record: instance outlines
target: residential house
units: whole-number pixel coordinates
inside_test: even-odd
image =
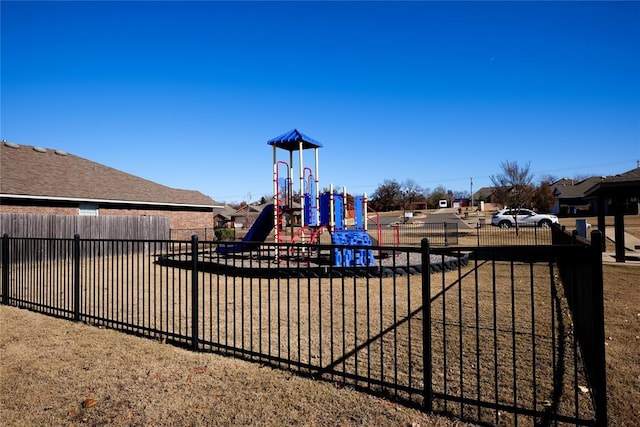
[[[495,191],[494,187],[481,187],[472,196],[474,205],[478,207],[479,210],[489,212],[496,211],[504,207],[500,204],[496,203],[495,196]]]
[[[221,209],[216,209],[214,212],[214,225],[216,228],[221,227],[233,227],[233,218],[237,210],[225,204]]]
[[[271,203],[265,203],[263,204],[245,204],[239,207],[235,212],[231,214],[231,218],[237,228],[243,228],[247,229],[251,227],[255,221],[266,205]]]
[[[556,181],[551,185],[555,201],[551,209],[552,213],[563,216],[594,216],[599,214],[612,215],[614,211],[613,206],[613,198],[617,193],[609,195],[613,190],[617,191],[631,187],[637,186],[640,181],[640,168],[636,168],[624,173],[608,177],[595,176],[580,180],[564,178]],[[621,201],[624,214],[639,214],[640,195],[630,194],[625,193],[625,197]],[[495,190],[491,187],[481,187],[473,196],[476,201],[485,203],[485,210],[499,209],[486,204],[494,201]],[[602,212],[598,209],[597,198],[593,195],[596,191],[599,195]]]
[[[578,215],[589,216],[595,214],[596,210],[594,201],[585,197],[585,192],[602,179],[599,177],[591,177],[583,180],[576,180],[565,178],[559,180],[551,184],[552,190],[555,198],[555,202],[551,210],[552,213],[565,216],[570,215]]]
[[[170,218],[170,228],[198,229],[214,226],[214,209],[223,207],[213,199],[197,191],[171,188],[59,150],[11,143],[4,141],[0,144],[0,214],[29,214],[97,216],[158,216]]]
[[[612,176],[603,177],[599,177],[595,179],[590,187],[585,190],[585,197],[592,201],[596,207],[601,205],[605,215],[615,214],[636,215],[640,213],[640,166],[626,172]],[[600,213],[597,207],[595,213]]]
[[[585,196],[594,200],[597,207],[597,229],[606,236],[605,214],[613,214],[614,220],[615,262],[625,262],[627,257],[626,252],[627,247],[625,243],[625,215],[638,215],[640,208],[640,166],[624,173],[608,177],[603,177],[594,185],[586,191]],[[603,251],[606,250],[606,239],[602,239]],[[632,247],[633,256],[637,256],[635,251],[639,247]]]

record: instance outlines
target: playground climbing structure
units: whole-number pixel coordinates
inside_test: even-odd
[[[306,244],[316,243],[323,232],[328,231],[331,235],[332,244],[339,245],[372,246],[371,239],[367,231],[368,221],[367,215],[368,207],[366,195],[356,196],[350,201],[345,186],[341,195],[333,192],[333,185],[329,185],[329,191],[319,194],[319,160],[318,153],[322,144],[294,129],[266,142],[273,147],[273,218],[275,242],[284,242],[286,234],[291,237],[288,241]],[[336,265],[346,265],[367,266],[373,264],[373,251],[367,248],[346,250],[337,247],[334,251],[334,258]],[[313,150],[314,157],[313,168],[304,164],[304,150]],[[299,174],[299,184],[297,193],[294,187],[294,166],[296,152]],[[278,159],[278,149],[284,150],[288,155],[287,160]],[[291,230],[288,234],[284,232],[287,227]]]

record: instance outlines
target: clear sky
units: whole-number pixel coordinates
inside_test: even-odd
[[[59,149],[171,187],[198,190],[219,201],[236,202],[272,194],[272,151],[265,141],[294,128],[321,142],[319,175],[322,186],[346,186],[351,193],[371,193],[386,179],[413,180],[425,188],[444,187],[465,191],[491,185],[490,176],[499,173],[501,161],[529,162],[536,178],[549,174],[559,177],[618,174],[635,168],[640,157],[640,2],[26,2],[1,1],[1,138],[15,143]],[[312,151],[305,151],[305,160],[312,161]]]

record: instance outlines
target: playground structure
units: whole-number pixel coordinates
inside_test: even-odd
[[[375,222],[380,236],[381,232],[377,218],[368,218],[368,206],[366,194],[356,196],[350,199],[344,186],[341,194],[336,194],[333,190],[333,185],[329,185],[329,191],[319,194],[319,163],[318,152],[322,144],[294,129],[266,142],[273,148],[273,203],[265,207],[254,223],[242,242],[229,246],[221,246],[218,251],[224,253],[240,252],[256,248],[260,242],[264,242],[273,230],[275,243],[288,242],[309,245],[319,242],[320,237],[325,231],[331,234],[331,243],[336,246],[343,245],[356,246],[356,249],[335,248],[332,255],[334,266],[370,266],[374,264],[374,251],[366,247],[372,246],[372,240],[367,230],[369,221]],[[294,152],[298,153],[299,185],[297,192],[294,185]],[[313,168],[304,164],[304,150],[313,150],[314,156]],[[278,158],[278,149],[286,151],[288,156],[285,161]]]

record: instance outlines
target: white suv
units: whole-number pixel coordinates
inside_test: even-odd
[[[555,215],[545,214],[539,214],[531,210],[522,208],[520,209],[502,209],[494,214],[491,221],[492,225],[505,229],[515,226],[516,218],[519,226],[537,226],[545,228],[549,227],[554,223],[558,223],[558,219]]]

